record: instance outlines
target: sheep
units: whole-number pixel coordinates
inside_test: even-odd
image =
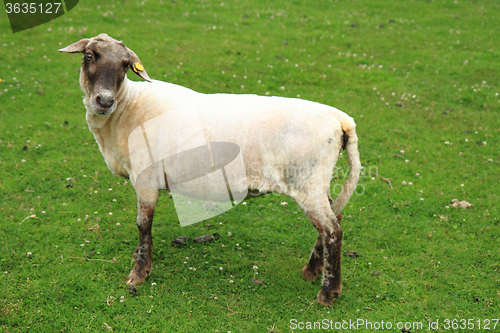
[[[145,145],[151,156],[163,149],[175,152],[183,151],[182,142],[201,134],[208,144],[224,143],[237,147],[233,155],[241,154],[244,175],[228,172],[226,176],[236,184],[230,191],[247,196],[272,192],[287,195],[296,201],[319,234],[308,263],[302,270],[303,278],[313,281],[322,272],[322,286],[317,295],[317,302],[328,307],[341,293],[341,243],[342,239],[341,212],[356,188],[361,167],[354,120],[345,113],[333,107],[300,99],[240,94],[203,94],[178,85],[150,79],[137,55],[122,43],[104,34],[91,38],[84,38],[58,51],[69,53],[83,53],[80,74],[80,86],[84,94],[83,102],[86,110],[86,120],[109,169],[116,175],[130,180],[135,189],[137,197],[137,222],[139,242],[133,256],[136,262],[125,282],[131,287],[145,281],[152,268],[151,254],[153,247],[151,228],[155,209],[160,190],[176,184],[175,179],[196,168],[196,155],[192,154],[177,164],[172,162],[172,174],[166,169],[153,168],[146,178],[153,181],[142,184],[134,164],[141,163],[141,158],[137,158],[132,137],[139,132],[143,133],[145,124],[154,124],[161,117],[163,129],[153,133],[147,133],[147,137],[155,141]],[[335,165],[343,148],[347,151],[350,173],[335,202],[330,195],[330,185]],[[198,187],[184,188],[184,196],[195,197],[207,189],[198,183]],[[201,132],[185,121],[185,116],[195,109]],[[129,68],[146,82],[130,81],[126,75]],[[176,136],[169,135],[171,129]]]

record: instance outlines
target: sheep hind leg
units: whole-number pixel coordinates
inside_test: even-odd
[[[317,299],[319,303],[325,306],[330,306],[335,298],[339,297],[341,293],[341,251],[342,231],[341,227],[331,209],[328,201],[326,199],[324,204],[314,210],[308,210],[307,217],[322,236],[323,254],[322,281],[322,289],[318,292]]]
[[[325,306],[330,306],[333,302],[334,299],[339,297],[341,293],[341,252],[342,230],[340,226],[336,221],[333,221],[334,227],[332,232],[329,232],[324,235],[323,249],[324,253],[324,264],[322,274],[322,289],[318,292],[317,299],[319,303]]]
[[[313,281],[317,278],[319,274],[322,270],[324,265],[323,250],[323,235],[320,233],[318,233],[318,236],[310,257],[309,262],[307,265],[303,267],[303,277],[308,280]]]
[[[327,194],[330,205],[333,210],[333,205],[334,201],[329,193]],[[340,213],[335,217],[337,218],[337,222],[340,223],[342,219],[342,213]]]

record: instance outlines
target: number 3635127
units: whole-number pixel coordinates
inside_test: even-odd
[[[33,14],[37,13],[42,14],[47,14],[58,13],[59,10],[61,10],[61,3],[6,3],[6,12],[9,14],[13,13],[18,14],[20,13],[25,14],[29,13]]]

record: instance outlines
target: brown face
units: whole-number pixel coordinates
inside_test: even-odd
[[[82,70],[81,75],[83,75],[82,81],[90,95],[90,101],[92,110],[97,114],[106,115],[112,113],[116,107],[115,98],[120,86],[123,81],[130,64],[126,59],[131,59],[131,54],[123,44],[119,43],[110,43],[106,41],[99,40],[95,40],[86,45],[84,52],[84,57],[82,63]]]
[[[83,91],[89,99],[91,109],[95,114],[102,115],[108,115],[115,111],[116,107],[116,98],[126,74],[128,68],[132,68],[135,73],[144,79],[150,81],[150,80],[140,61],[133,51],[129,49],[122,43],[112,38],[105,34],[101,34],[91,39],[83,39],[59,51],[72,53],[81,52],[84,54],[80,77],[80,84]]]

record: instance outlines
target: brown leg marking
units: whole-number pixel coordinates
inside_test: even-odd
[[[310,257],[309,262],[303,269],[303,275],[306,280],[314,281],[322,270],[324,264],[323,255],[323,237],[321,233],[319,233],[316,242],[314,246]]]
[[[335,298],[338,298],[341,293],[341,252],[342,230],[340,225],[336,221],[332,221],[333,227],[333,233],[327,233],[324,237],[324,262],[322,284],[322,288],[317,295],[317,299],[319,303],[325,306],[330,306]]]
[[[150,204],[140,203],[138,207],[137,223],[139,235],[139,243],[134,255],[136,262],[135,266],[127,278],[126,283],[129,285],[135,285],[144,282],[152,268],[152,263],[151,254],[153,247],[151,230],[154,213],[154,205]]]
[[[138,245],[135,251],[134,251],[132,260],[131,260],[132,262],[137,261],[137,256],[139,248],[139,245]]]

